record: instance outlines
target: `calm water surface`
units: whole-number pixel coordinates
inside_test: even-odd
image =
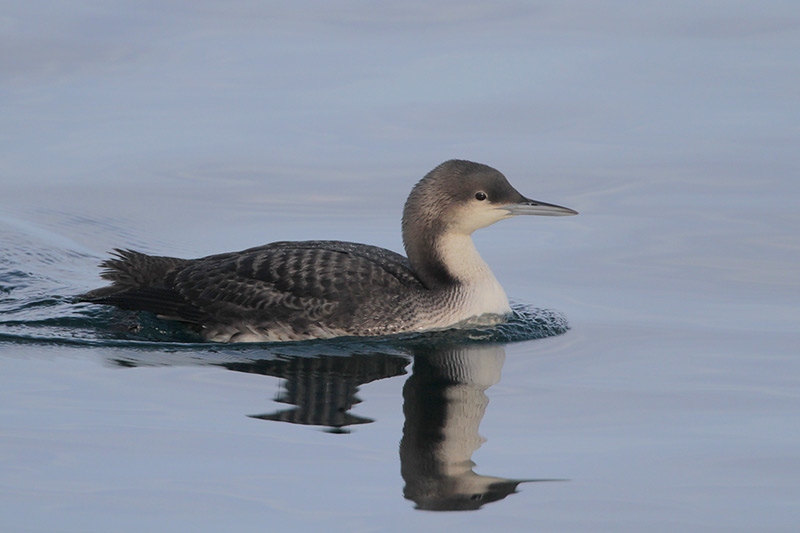
[[[793,2],[674,3],[657,8],[636,3],[448,3],[400,6],[178,2],[165,6],[113,1],[102,5],[55,3],[4,8],[0,24],[7,50],[0,57],[0,403],[0,529],[13,532],[158,531],[424,531],[433,529],[536,531],[795,531],[800,520],[800,214],[798,12]],[[478,232],[475,243],[521,312],[506,330],[404,339],[242,346],[199,344],[179,329],[151,318],[69,302],[71,296],[99,285],[97,264],[113,246],[187,258],[291,239],[345,239],[402,250],[398,221],[410,186],[436,164],[456,156],[495,165],[525,195],[578,209],[580,217],[513,219]]]

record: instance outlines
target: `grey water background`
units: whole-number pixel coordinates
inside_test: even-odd
[[[800,62],[800,12],[794,2],[441,2],[434,3],[58,2],[2,4],[0,20],[0,528],[4,531],[242,531],[273,530],[391,531],[436,529],[537,531],[795,531],[800,520],[800,209]],[[580,210],[580,217],[512,219],[476,233],[476,244],[513,300],[524,306],[559,310],[571,323],[565,334],[519,342],[443,341],[235,347],[182,344],[179,333],[149,319],[69,303],[69,296],[99,285],[97,263],[116,245],[187,258],[290,239],[345,239],[402,250],[398,223],[404,198],[417,179],[446,158],[467,158],[496,166],[525,195]],[[448,504],[481,508],[472,512],[432,512],[415,508]]]

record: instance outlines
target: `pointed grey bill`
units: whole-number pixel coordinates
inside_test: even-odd
[[[518,203],[501,206],[496,209],[508,211],[511,216],[523,215],[558,216],[566,216],[577,215],[578,212],[569,208],[557,205],[529,199],[523,201]]]

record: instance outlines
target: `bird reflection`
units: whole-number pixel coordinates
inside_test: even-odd
[[[445,342],[414,342],[371,346],[331,345],[325,354],[319,346],[312,348],[298,346],[293,354],[289,348],[259,353],[259,359],[230,360],[233,355],[215,351],[204,352],[201,363],[223,367],[230,370],[276,377],[282,380],[276,401],[293,407],[272,412],[249,416],[258,419],[324,427],[330,433],[347,433],[350,426],[374,421],[350,413],[351,408],[361,402],[356,393],[361,385],[382,379],[405,374],[410,354],[413,358],[412,373],[403,386],[405,420],[399,451],[405,498],[414,502],[420,510],[476,510],[486,504],[500,500],[515,492],[520,483],[549,480],[513,479],[477,474],[472,456],[485,440],[477,433],[489,402],[485,391],[499,381],[505,356],[502,344]],[[119,366],[145,366],[171,364],[197,364],[198,359],[177,354],[139,352],[136,356],[111,360]]]
[[[400,448],[401,473],[405,483],[404,496],[416,503],[418,510],[475,510],[488,503],[500,500],[515,492],[518,484],[524,481],[476,474],[473,469],[472,455],[485,440],[477,433],[489,399],[484,391],[499,381],[501,369],[505,358],[505,349],[499,345],[477,345],[473,344],[444,348],[422,348],[415,351],[412,375],[407,380],[403,390],[405,422]]]
[[[259,419],[326,427],[329,432],[345,433],[348,426],[373,422],[373,419],[353,415],[349,410],[362,401],[356,396],[359,386],[377,380],[404,374],[409,359],[394,355],[378,353],[374,354],[353,354],[347,357],[330,356],[302,357],[290,357],[244,363],[234,362],[221,365],[230,370],[266,375],[282,378],[281,389],[275,401],[281,403],[293,405],[290,409],[250,416]]]
[[[231,360],[237,354],[216,350],[204,352],[201,360],[186,353],[170,353],[141,351],[129,353],[123,358],[109,358],[113,365],[126,367],[200,364],[218,366],[229,370],[280,378],[279,391],[274,401],[292,406],[291,408],[251,416],[252,418],[323,427],[330,433],[346,433],[348,426],[373,422],[373,419],[358,416],[349,412],[352,407],[362,401],[356,396],[360,386],[378,380],[403,375],[410,361],[409,357],[395,353],[359,349],[355,350],[332,345],[316,350],[299,347],[292,352],[290,347],[260,352],[258,359],[242,358]]]

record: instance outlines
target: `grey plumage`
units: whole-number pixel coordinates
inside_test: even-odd
[[[113,285],[82,295],[84,301],[115,305],[122,308],[149,311],[166,318],[204,326],[225,338],[227,329],[236,329],[240,324],[250,322],[255,330],[292,330],[286,336],[300,338],[317,323],[325,323],[325,329],[348,331],[354,328],[371,329],[378,335],[394,330],[388,313],[397,313],[402,296],[424,290],[403,256],[378,247],[335,241],[308,241],[304,242],[278,242],[240,252],[221,254],[193,260],[151,256],[128,250],[117,250],[117,258],[104,261],[102,278],[112,281]],[[248,337],[252,330],[233,334],[229,340]]]
[[[403,214],[403,238],[410,260],[392,251],[368,245],[337,241],[278,242],[238,252],[226,253],[192,260],[148,255],[130,250],[115,250],[115,257],[102,262],[102,277],[112,284],[79,296],[84,301],[155,313],[162,317],[195,325],[206,339],[216,341],[278,341],[353,335],[377,335],[450,326],[481,312],[474,302],[476,287],[486,279],[460,279],[449,258],[444,256],[440,245],[451,233],[458,232],[458,218],[481,203],[475,199],[476,190],[485,191],[494,207],[528,201],[509,185],[501,173],[484,165],[462,161],[448,161],[430,172],[412,191]],[[509,215],[491,214],[498,220]],[[497,282],[486,267],[490,281]]]

